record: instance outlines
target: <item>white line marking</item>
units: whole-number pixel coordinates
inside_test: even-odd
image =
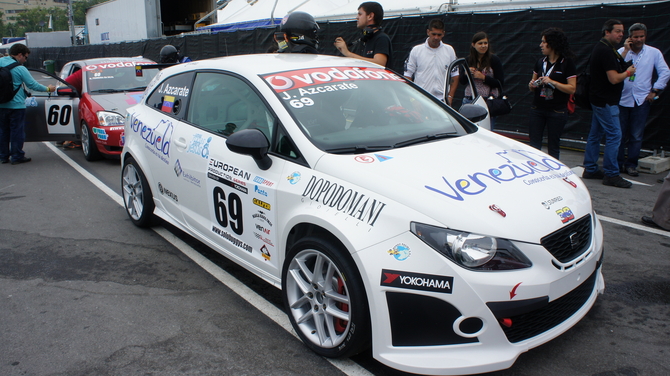
[[[56,154],[67,163],[98,188],[106,194],[120,206],[124,206],[122,198],[119,194],[107,186],[98,179],[93,175],[87,171],[54,145],[50,142],[42,142]]]
[[[295,337],[299,339],[293,328],[287,315],[279,309],[228,273],[210,261],[163,227],[155,227],[151,229],[181,251],[198,265],[249,303]],[[42,142],[61,158],[118,204],[124,206],[123,200],[121,196],[79,165],[62,151],[50,142]],[[354,376],[371,376],[374,375],[350,359],[338,359],[324,358],[347,375]]]
[[[664,236],[670,237],[670,231],[660,229],[647,226],[624,221],[600,215],[596,216],[602,221],[608,222],[628,227],[640,230],[645,231]]]

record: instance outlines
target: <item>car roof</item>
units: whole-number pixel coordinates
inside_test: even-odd
[[[258,54],[240,55],[199,60],[187,63],[179,64],[169,68],[169,74],[174,74],[183,71],[189,71],[195,69],[210,69],[231,71],[246,76],[251,76],[260,75],[278,72],[325,67],[342,67],[385,68],[379,65],[359,59],[341,57],[326,55],[292,53],[274,53],[270,54]]]

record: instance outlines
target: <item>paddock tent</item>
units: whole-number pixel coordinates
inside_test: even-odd
[[[301,11],[306,12],[314,16],[317,22],[343,22],[356,20],[358,6],[365,0],[227,0],[227,5],[217,12],[218,23],[199,28],[199,30],[214,32],[230,32],[238,30],[248,30],[258,28],[276,27],[285,15],[295,11]],[[593,6],[604,4],[633,3],[650,3],[655,1],[633,0],[624,1],[618,0],[574,0],[568,1],[538,0],[452,0],[445,2],[430,0],[376,0],[384,7],[384,19],[403,17],[441,15],[449,13],[466,13],[471,12],[484,13],[509,12],[530,9],[566,9]]]
[[[313,15],[319,13],[327,12],[331,9],[339,8],[345,4],[347,4],[347,0],[232,0],[222,9],[217,11],[217,15],[218,23],[199,28],[198,30],[205,30],[213,32],[232,32],[238,30],[247,30],[259,28],[275,27],[280,24],[282,19],[285,15],[295,11],[299,11],[306,12]]]

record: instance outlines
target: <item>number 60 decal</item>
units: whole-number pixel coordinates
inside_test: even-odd
[[[50,126],[59,125],[64,126],[69,125],[72,113],[72,106],[68,104],[62,105],[55,104],[50,106],[47,110],[47,124]]]

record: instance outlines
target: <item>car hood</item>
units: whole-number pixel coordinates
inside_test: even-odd
[[[464,231],[535,243],[539,243],[542,237],[592,212],[591,198],[584,184],[569,167],[541,152],[526,145],[481,129],[474,134],[375,153],[352,155],[323,154],[314,169],[377,193],[433,219],[435,224]],[[407,218],[408,223],[418,218]]]
[[[107,111],[115,112],[124,115],[127,108],[136,104],[142,99],[145,92],[141,91],[139,92],[129,92],[113,93],[95,94],[91,94],[91,98]]]

